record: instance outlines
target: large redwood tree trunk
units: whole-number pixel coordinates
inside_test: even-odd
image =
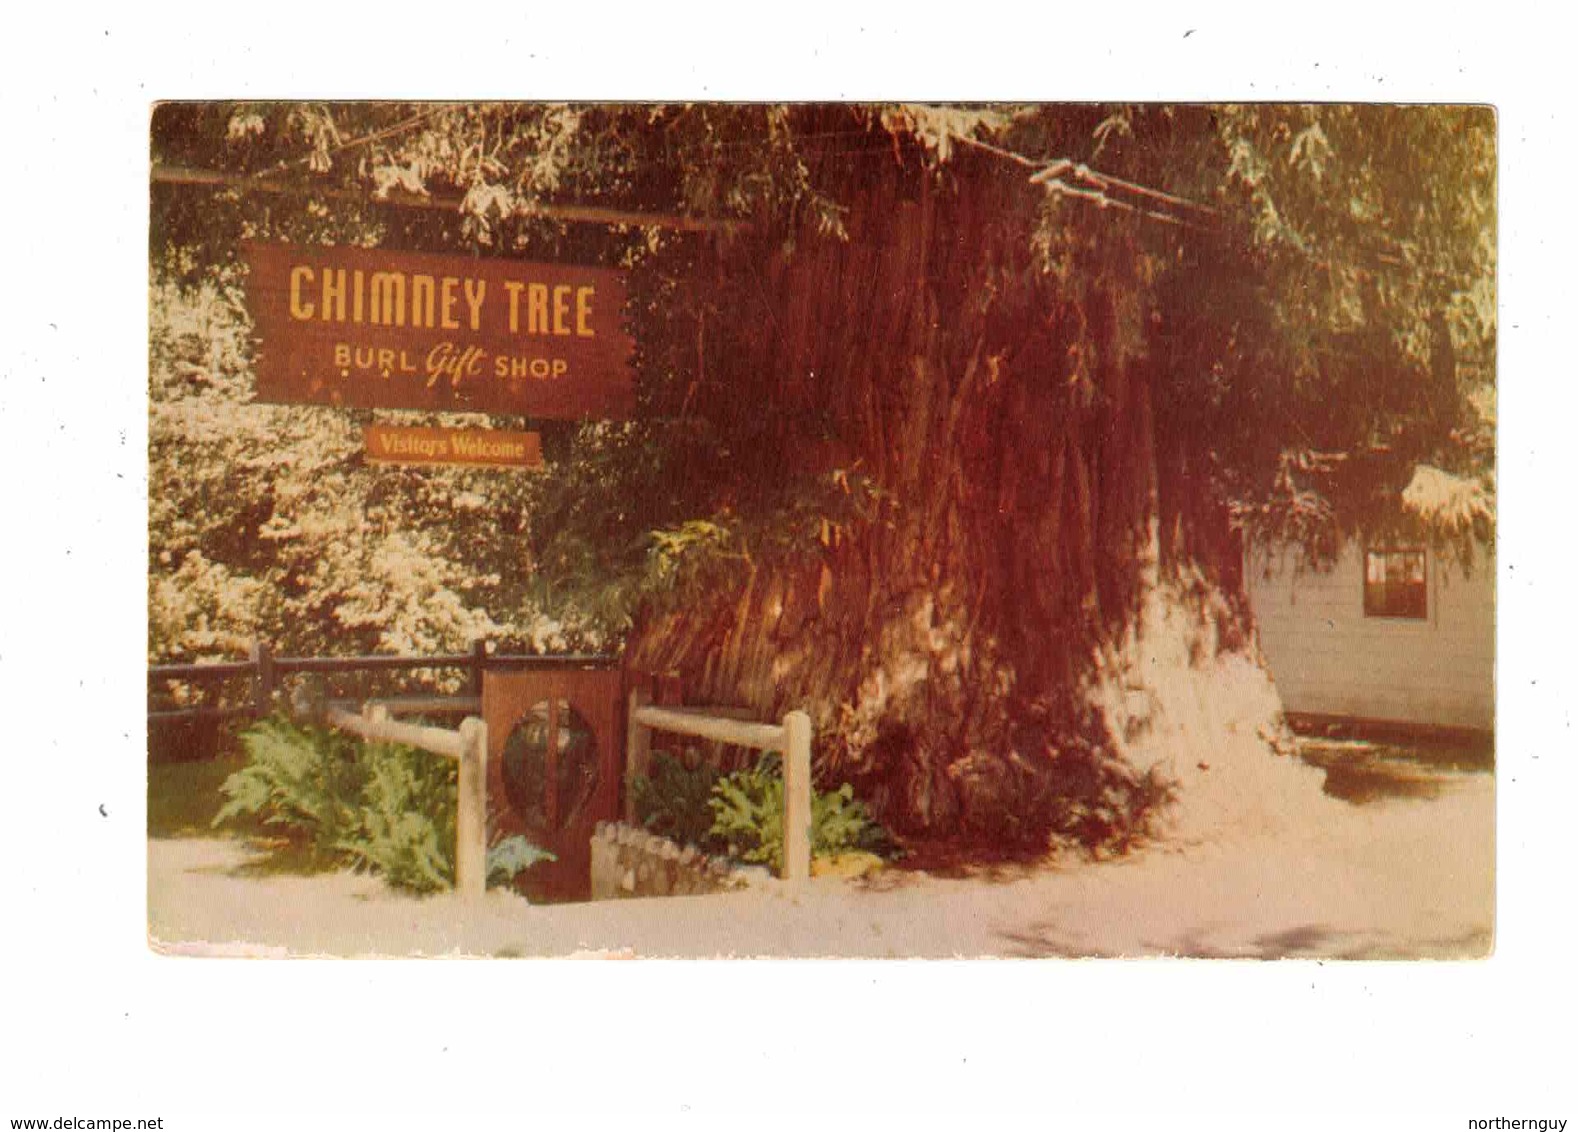
[[[1119,835],[1146,803],[1110,756],[1110,728],[1087,695],[1094,655],[1132,624],[1144,596],[1180,558],[1204,561],[1213,577],[1236,558],[1222,512],[1211,503],[1202,461],[1189,458],[1208,438],[1168,436],[1152,407],[1157,376],[1176,382],[1154,295],[1098,267],[1103,257],[1133,253],[1105,216],[1069,214],[1070,238],[1088,243],[1089,272],[1048,272],[1033,243],[1039,197],[1018,171],[967,153],[940,174],[876,141],[869,153],[828,155],[814,173],[849,205],[847,241],[806,233],[791,247],[745,240],[720,251],[704,301],[716,314],[698,337],[698,381],[670,411],[701,412],[736,437],[743,483],[844,470],[871,478],[891,499],[872,520],[828,532],[802,553],[756,559],[738,586],[701,604],[650,615],[630,643],[636,665],[681,671],[692,693],[708,701],[746,703],[767,715],[805,704],[816,718],[818,771],[827,782],[850,781],[900,833],[1038,845],[1054,830],[1097,841]],[[1106,790],[1121,797],[1098,815],[1089,801]]]

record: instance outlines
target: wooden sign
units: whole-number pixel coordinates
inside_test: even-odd
[[[244,249],[250,272],[246,292],[258,339],[257,400],[270,402],[443,411],[473,411],[552,419],[622,418],[633,410],[632,340],[622,327],[627,285],[623,273],[609,269],[339,247],[250,243]]]
[[[385,463],[530,468],[541,468],[544,464],[539,433],[473,429],[468,430],[370,425],[364,428],[365,454],[369,461]]]

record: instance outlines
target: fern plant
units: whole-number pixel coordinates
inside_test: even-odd
[[[394,887],[421,893],[447,889],[453,885],[458,795],[458,768],[454,763],[422,751],[391,744],[364,744],[336,732],[307,728],[277,717],[261,721],[240,736],[249,763],[227,779],[220,789],[227,799],[212,822],[216,826],[247,815],[305,838],[324,857],[380,873]],[[511,882],[519,872],[554,855],[520,838],[508,838],[488,851],[489,881]]]
[[[521,872],[542,861],[552,862],[558,860],[553,853],[534,844],[522,836],[516,835],[501,840],[487,850],[487,879],[489,885],[510,885]]]
[[[682,845],[691,844],[704,849],[711,848],[714,817],[711,802],[714,786],[719,779],[719,772],[705,761],[697,761],[692,767],[687,760],[664,752],[653,757],[650,776],[637,777],[633,785],[635,816],[644,829]]]
[[[784,786],[780,758],[770,754],[753,765],[716,781],[709,804],[714,818],[710,835],[726,846],[730,855],[746,861],[765,864],[781,875],[784,865]],[[813,856],[829,856],[855,848],[884,854],[891,846],[887,832],[872,818],[864,803],[854,798],[852,787],[846,783],[833,792],[813,792],[811,811],[811,849]]]
[[[359,824],[358,805],[365,770],[354,757],[356,744],[331,732],[302,728],[276,716],[260,722],[239,736],[249,763],[229,777],[220,788],[226,799],[211,823],[216,827],[240,816],[256,816],[266,824],[308,839],[317,852],[332,854]]]
[[[382,873],[392,886],[427,893],[451,887],[454,879],[453,853],[455,842],[458,799],[457,764],[420,751],[387,744],[370,744],[361,751],[367,774],[359,804],[357,826],[338,845],[359,867]]]

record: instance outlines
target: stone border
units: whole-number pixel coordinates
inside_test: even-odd
[[[598,822],[591,840],[591,897],[592,901],[634,897],[711,894],[760,887],[772,879],[768,870],[760,866],[744,866],[723,858],[712,857],[691,846],[682,847],[670,840],[621,822]]]

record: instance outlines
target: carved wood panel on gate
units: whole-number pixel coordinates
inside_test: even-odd
[[[597,822],[619,818],[624,736],[622,727],[623,675],[618,669],[569,669],[565,670],[487,671],[483,680],[483,715],[488,727],[488,803],[491,841],[518,833],[555,854],[557,861],[537,864],[522,875],[522,886],[535,897],[550,899],[585,899],[589,891],[590,838]]]

